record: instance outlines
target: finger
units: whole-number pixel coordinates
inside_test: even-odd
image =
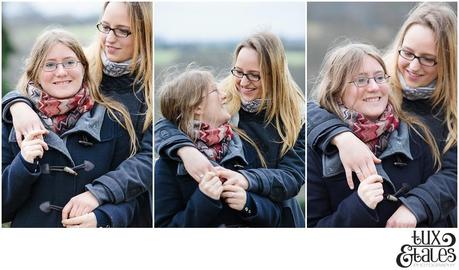
[[[37,136],[43,135],[47,133],[49,131],[45,130],[34,130],[32,131],[27,133],[26,137],[25,135],[26,140],[31,140]]]
[[[236,185],[224,185],[223,188],[224,191],[228,191],[235,192],[239,190],[239,187]]]
[[[369,175],[376,174],[377,174],[376,166],[375,165],[372,161],[368,161],[366,165],[367,167],[367,169],[369,173]]]
[[[378,182],[383,182],[383,181],[382,177],[376,174],[372,175],[371,175],[365,179],[365,182],[367,182],[367,184],[370,184]]]
[[[65,220],[69,218],[69,214],[72,208],[73,204],[72,200],[71,202],[70,200],[64,207],[62,211],[62,220]]]
[[[231,178],[233,172],[230,170],[224,169],[220,169],[216,171],[217,175],[221,178],[225,178],[227,179]]]
[[[362,164],[364,165],[360,167],[360,169],[364,178],[364,179],[374,174],[370,173],[370,171],[367,165],[368,164]]]
[[[381,159],[377,158],[372,152],[371,154],[372,158],[374,163],[378,164],[382,162]]]
[[[241,200],[236,198],[229,198],[224,201],[228,204],[240,204],[241,202]]]
[[[75,214],[78,212],[79,205],[76,203],[74,203],[74,206],[73,206],[71,211],[70,212],[69,217],[72,218],[79,216]]]
[[[361,168],[355,168],[357,169],[353,169],[353,170],[358,178],[360,182],[364,181],[366,177],[365,178]]]
[[[77,217],[76,217],[68,219],[63,220],[62,223],[66,226],[76,225],[80,225],[82,222],[84,218],[83,216],[79,216]]]
[[[230,179],[226,178],[228,179],[222,184],[225,186],[227,186],[236,185],[238,181],[237,180],[236,178],[228,178]]]
[[[354,189],[354,185],[353,181],[352,172],[350,169],[351,168],[345,167],[345,171],[347,183],[350,189],[352,190]]]
[[[229,198],[234,197],[234,193],[232,192],[223,191],[221,194],[221,197],[227,199],[225,198]]]
[[[21,132],[17,131],[16,132],[16,139],[19,146],[21,146],[23,141],[23,134]]]

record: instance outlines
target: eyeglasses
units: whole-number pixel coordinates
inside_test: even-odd
[[[45,71],[50,72],[55,71],[58,67],[60,64],[65,69],[74,69],[80,62],[76,60],[71,59],[58,63],[60,62],[55,62],[49,61],[44,64],[43,69]]]
[[[370,79],[374,79],[374,81],[378,84],[382,84],[387,82],[388,78],[390,78],[390,76],[386,74],[382,74],[372,77],[358,77],[354,80],[347,83],[355,83],[353,84],[357,87],[365,87],[369,84],[370,80]]]
[[[117,37],[125,38],[132,34],[129,30],[118,28],[112,28],[109,26],[102,23],[100,23],[96,25],[96,26],[99,31],[105,34],[109,34],[111,30],[112,32],[113,30],[114,35]]]
[[[261,79],[260,75],[251,73],[245,73],[235,68],[234,67],[231,71],[232,75],[236,77],[242,79],[244,76],[248,79],[247,80],[255,82],[255,81],[259,81]]]
[[[431,67],[436,65],[437,63],[438,62],[434,59],[426,57],[420,56],[418,56],[411,52],[401,49],[398,52],[401,57],[407,60],[412,61],[415,59],[418,59],[419,63],[422,65]]]

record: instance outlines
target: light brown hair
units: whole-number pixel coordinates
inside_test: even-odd
[[[125,129],[131,128],[133,131],[132,121],[124,121],[120,119],[119,114],[124,118],[130,115],[122,104],[110,99],[101,99],[98,94],[98,88],[91,75],[87,59],[80,44],[76,38],[67,31],[60,29],[47,30],[37,38],[33,46],[29,56],[26,60],[25,66],[25,70],[18,81],[17,88],[23,95],[28,96],[27,89],[27,85],[31,80],[35,85],[39,85],[39,75],[45,63],[49,51],[55,44],[63,44],[74,52],[84,69],[84,74],[82,83],[87,86],[90,94],[94,101],[106,107],[110,115]],[[135,133],[130,134],[131,154],[132,156],[136,150],[136,140]]]
[[[282,142],[280,157],[293,147],[298,137],[304,123],[304,114],[305,100],[302,92],[290,74],[284,48],[280,39],[274,34],[267,32],[260,32],[249,37],[238,45],[234,53],[233,62],[235,63],[238,56],[242,48],[250,48],[256,50],[259,56],[262,91],[261,95],[262,103],[260,107],[259,112],[266,106],[265,123],[273,122],[280,137]],[[234,114],[238,112],[240,108],[241,100],[239,93],[236,87],[236,80],[231,74],[223,81],[224,89],[227,93],[230,113]]]
[[[346,43],[338,46],[328,52],[322,65],[320,73],[313,91],[315,96],[321,107],[336,115],[343,120],[344,118],[339,107],[340,100],[345,93],[346,85],[352,80],[352,76],[358,72],[362,65],[365,56],[370,56],[378,62],[387,74],[387,70],[385,64],[378,50],[373,46],[365,44],[349,43],[347,40]],[[438,168],[441,166],[440,155],[437,145],[429,129],[419,120],[415,117],[403,111],[401,107],[401,103],[400,99],[395,98],[392,91],[390,91],[388,101],[394,108],[394,116],[408,124],[412,130],[422,137],[429,147],[434,158],[434,163]],[[421,130],[420,134],[417,129]]]
[[[399,56],[398,51],[401,47],[406,33],[412,26],[417,24],[427,27],[432,30],[435,36],[436,44],[436,54],[438,74],[435,89],[431,98],[432,105],[441,107],[445,118],[445,122],[449,132],[443,152],[456,145],[457,141],[457,70],[457,56],[456,52],[457,40],[457,19],[456,15],[449,5],[442,3],[426,3],[419,4],[411,10],[408,17],[398,33],[396,38],[389,48],[384,58],[389,68],[389,75],[391,75],[391,80],[399,98],[401,98],[402,88],[398,75],[398,70],[397,65]]]
[[[135,74],[135,80],[133,84],[133,92],[136,86],[140,82],[147,108],[143,129],[144,133],[152,123],[153,119],[153,77],[152,28],[152,2],[123,2],[127,7],[130,20],[132,34],[134,42],[134,52],[131,59],[131,74]],[[100,56],[103,49],[103,45],[100,41],[96,41],[86,50],[90,64],[90,69],[95,78],[97,85],[100,85],[103,74],[103,64]],[[105,2],[103,9],[104,11],[110,2]],[[106,97],[99,93],[100,97],[104,99]]]

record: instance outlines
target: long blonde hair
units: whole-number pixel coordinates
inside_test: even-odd
[[[389,48],[384,58],[389,68],[389,74],[399,98],[401,98],[402,88],[398,75],[398,70],[397,65],[399,56],[398,51],[402,45],[406,33],[412,26],[417,24],[427,27],[432,30],[435,36],[438,72],[435,89],[431,98],[432,107],[438,106],[442,108],[448,130],[448,137],[444,148],[443,153],[457,144],[457,85],[456,81],[457,77],[456,64],[457,18],[454,12],[448,4],[436,3],[421,3],[411,10],[408,17],[398,33],[396,38]]]
[[[249,37],[238,45],[234,53],[234,64],[242,48],[250,48],[256,50],[258,54],[260,62],[262,93],[262,103],[260,107],[259,112],[266,106],[267,110],[265,117],[266,124],[273,121],[277,131],[282,141],[282,146],[280,156],[281,157],[290,149],[294,146],[304,123],[304,119],[303,115],[305,103],[304,95],[290,74],[284,48],[282,42],[276,35],[266,32],[260,32]],[[241,100],[240,95],[236,87],[236,80],[231,74],[223,80],[222,84],[227,95],[230,113],[234,114],[238,112],[240,108]]]
[[[378,51],[374,46],[363,44],[351,43],[347,42],[347,44],[339,45],[328,52],[322,65],[320,73],[313,90],[315,96],[321,107],[336,115],[343,121],[344,117],[339,107],[339,101],[345,93],[346,86],[352,78],[352,75],[357,73],[362,65],[365,56],[370,56],[378,62],[387,74],[387,70],[385,64]],[[403,111],[401,107],[401,103],[400,99],[395,98],[390,90],[388,101],[394,108],[394,115],[409,125],[417,134],[421,136],[428,145],[434,158],[434,163],[438,168],[441,166],[440,155],[437,145],[429,129],[419,120],[415,117]],[[417,127],[421,130],[422,134],[417,131]]]
[[[130,20],[132,34],[134,42],[134,52],[131,59],[131,74],[135,74],[135,80],[133,84],[133,92],[136,86],[140,82],[144,95],[145,101],[147,108],[143,129],[144,133],[152,123],[153,119],[153,78],[152,29],[152,2],[123,2],[127,7]],[[103,49],[103,45],[100,41],[96,41],[88,48],[87,53],[90,64],[90,69],[95,78],[97,85],[101,84],[103,73],[103,64],[100,56]],[[104,12],[110,2],[105,2],[103,8]],[[107,98],[98,91],[98,95],[103,99]],[[128,133],[135,132],[134,129]]]
[[[27,90],[27,86],[30,81],[39,86],[39,76],[47,57],[49,51],[55,44],[63,44],[74,52],[84,69],[84,74],[82,83],[87,86],[90,94],[94,101],[106,107],[111,117],[112,117],[121,125],[125,128],[128,126],[133,129],[132,123],[129,121],[122,121],[118,116],[120,113],[123,117],[129,114],[123,105],[111,100],[107,101],[98,98],[98,87],[90,73],[88,61],[81,46],[76,38],[67,31],[60,29],[53,29],[44,32],[37,38],[25,63],[25,70],[18,81],[17,88],[23,95],[28,96]],[[135,154],[136,146],[135,132],[132,137],[130,133],[131,155]],[[112,101],[113,104],[107,104]],[[115,104],[118,106],[113,106]]]
[[[191,68],[178,75],[171,73],[164,81],[159,90],[159,94],[160,110],[163,117],[175,124],[179,129],[190,137],[194,143],[197,139],[194,130],[195,111],[199,105],[203,103],[207,97],[210,85],[215,84],[215,79],[211,72],[203,69],[195,68]],[[266,162],[261,152],[254,142],[241,130],[235,127],[232,127],[240,136],[254,147],[261,161],[262,166],[266,168]]]

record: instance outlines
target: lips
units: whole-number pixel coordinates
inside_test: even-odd
[[[71,80],[66,80],[62,81],[58,81],[52,83],[55,85],[66,85],[71,83],[73,81]]]
[[[408,78],[414,81],[418,80],[424,75],[418,74],[407,69],[406,68],[405,72],[408,76]]]
[[[369,97],[362,100],[365,102],[379,102],[381,99],[381,97]]]
[[[113,46],[105,45],[105,46],[107,53],[112,54],[116,53],[120,48],[114,47]]]

